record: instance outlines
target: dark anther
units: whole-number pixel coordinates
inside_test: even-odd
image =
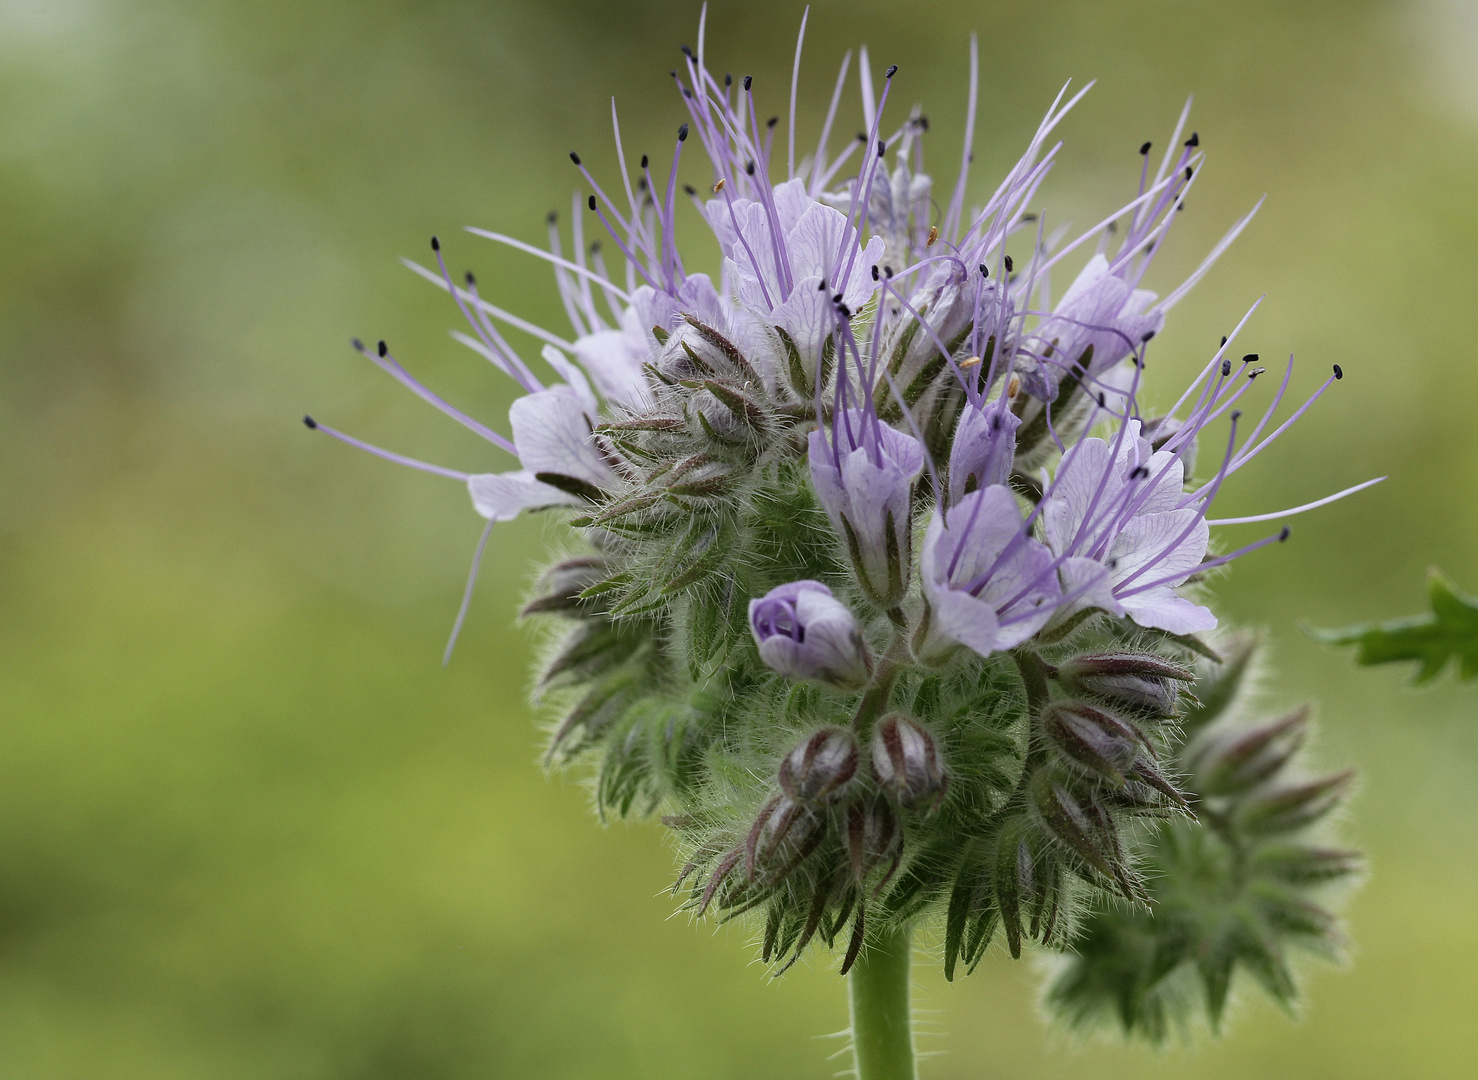
[[[1280,532],[1279,537],[1279,542],[1283,542],[1287,540],[1291,533],[1291,529],[1289,526],[1285,525]]]
[[[1259,354],[1255,353],[1252,353],[1243,355],[1242,362],[1245,364],[1252,364],[1258,362],[1259,358]]]
[[[1034,212],[1029,212],[1021,215],[1021,221],[1026,222],[1035,222],[1039,216]]]
[[[896,73],[898,69],[898,65],[895,64],[888,67],[885,73],[885,79],[891,79]]]
[[[1333,365],[1333,370],[1336,380],[1339,380],[1343,378],[1343,372],[1341,366],[1337,364]]]
[[[746,163],[746,174],[752,176],[755,174],[755,163],[751,160]]]
[[[365,351],[365,347],[362,341],[356,337],[351,339],[351,347],[357,351],[362,353]]]
[[[844,294],[838,291],[833,297],[834,302],[839,304],[843,301]]]
[[[1222,359],[1221,372],[1223,378],[1228,377],[1231,372],[1231,363],[1230,359]]]
[[[873,280],[875,281],[879,280],[880,276],[878,265],[874,264],[871,268],[871,275]]]
[[[1131,472],[1130,477],[1131,480],[1141,479],[1149,475],[1149,470],[1146,465],[1140,464]]]
[[[827,282],[824,276],[820,281],[819,286],[819,291],[825,292],[827,287]]]
[[[1185,210],[1185,206],[1183,202],[1178,202],[1175,208],[1177,212],[1183,211]]]
[[[1145,333],[1141,338],[1142,343],[1146,343],[1152,339],[1155,335],[1157,331],[1151,330]]]
[[[1014,268],[1013,259],[1009,254],[1004,257],[1004,262],[1005,268],[1008,273],[1013,272]]]
[[[1101,409],[1106,407],[1106,396],[1103,391],[1099,391],[1097,398],[1098,404]]]
[[[1140,146],[1139,153],[1144,156],[1147,156],[1151,148],[1152,144],[1150,141],[1146,141]]]
[[[886,145],[882,139],[878,141],[877,149],[878,157],[881,158],[885,155]]]
[[[774,128],[778,124],[779,118],[778,116],[772,116],[766,123],[766,128]]]
[[[752,81],[752,76],[746,75],[743,79],[743,89],[747,92],[751,89]]]
[[[595,211],[596,207],[596,198],[594,194],[591,194],[588,199],[588,206],[591,211]]]
[[[883,271],[885,277],[891,279],[894,275],[894,269],[889,265],[884,264]]]
[[[866,132],[859,132],[857,136],[858,141],[865,143],[868,137]]]
[[[602,246],[600,240],[595,240],[589,246],[589,253],[593,256],[599,254]]]
[[[1192,167],[1187,166],[1185,170],[1185,178],[1188,182],[1192,178],[1193,172]]]
[[[1230,415],[1230,419],[1233,424],[1239,421],[1242,415],[1242,411],[1239,409],[1235,409]]]
[[[644,175],[638,179],[638,190],[645,192],[648,190],[648,182],[646,177]]]
[[[1199,133],[1193,132],[1190,138],[1186,141],[1185,146],[1188,147],[1195,147],[1199,145]]]
[[[731,73],[726,73],[724,77],[724,84],[726,88],[732,86],[733,78]]]
[[[553,225],[557,223],[558,215],[556,211],[551,210],[546,217],[546,223],[549,225]]]
[[[388,348],[386,343],[383,339],[377,342],[377,351],[379,356],[383,358],[388,354]]]
[[[436,235],[431,238],[431,246],[433,251],[438,252],[440,251],[440,246],[439,239]]]
[[[849,307],[844,303],[839,303],[836,308],[844,318],[850,319],[852,313],[851,312]]]
[[[472,271],[469,270],[465,272],[465,282],[470,287],[475,287],[476,283],[475,277]]]
[[[983,278],[988,278],[989,274],[988,266],[982,262],[977,266]]]
[[[680,143],[685,141],[688,135],[689,130],[689,126],[686,122],[680,125],[678,132],[678,140]]]
[[[644,170],[648,168],[649,162],[648,155],[643,154],[640,161],[640,167]]]
[[[1227,336],[1223,335],[1221,339],[1221,346],[1225,346],[1228,340]]]
[[[317,427],[317,422],[310,416],[306,414],[303,418],[303,422],[307,428],[314,431]]]
[[[680,46],[681,52],[690,59],[694,59],[694,53],[690,46],[684,44]]]
[[[571,151],[569,156],[573,163],[578,166],[581,164],[581,160],[577,152]]]
[[[1249,371],[1248,376],[1249,382],[1267,371],[1265,367],[1257,367]]]
[[[917,124],[921,131],[928,132],[930,125],[927,115],[921,114],[917,119]]]
[[[683,189],[686,194],[691,197],[696,195],[696,190],[691,184],[684,184]]]

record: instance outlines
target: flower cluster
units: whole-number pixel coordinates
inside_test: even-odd
[[[466,415],[415,380],[382,343],[366,357],[517,462],[513,470],[472,474],[410,460],[309,420],[309,426],[398,462],[462,481],[487,525],[536,509],[563,510],[586,551],[549,569],[526,612],[564,617],[539,683],[561,715],[551,734],[550,761],[594,760],[601,813],[662,813],[691,856],[678,882],[694,912],[764,912],[763,956],[787,964],[848,928],[845,971],[876,926],[908,925],[937,913],[945,928],[947,972],[976,963],[999,928],[1014,955],[1028,939],[1063,947],[1108,894],[1148,911],[1157,884],[1142,871],[1144,820],[1197,825],[1200,799],[1182,780],[1180,715],[1217,620],[1199,591],[1209,571],[1288,535],[1288,528],[1218,554],[1211,527],[1276,520],[1330,501],[1242,519],[1210,516],[1223,483],[1286,431],[1342,373],[1339,368],[1274,427],[1294,374],[1291,359],[1250,432],[1241,407],[1270,382],[1256,355],[1235,353],[1245,316],[1167,413],[1143,413],[1145,355],[1171,310],[1252,218],[1239,219],[1193,274],[1162,297],[1141,287],[1204,163],[1198,137],[1182,118],[1157,164],[1143,144],[1137,191],[1117,212],[1069,241],[1047,230],[1034,198],[1059,153],[1050,136],[1081,95],[1059,95],[1018,161],[983,202],[967,207],[978,84],[974,43],[963,161],[950,192],[937,194],[923,163],[927,118],[888,119],[897,68],[876,82],[864,48],[857,61],[864,131],[834,155],[830,139],[853,59],[844,59],[815,150],[797,160],[793,96],[785,145],[777,145],[778,118],[762,122],[752,78],[713,75],[699,34],[674,77],[685,111],[664,177],[646,154],[633,171],[616,127],[614,186],[602,186],[578,153],[569,155],[588,189],[576,203],[569,251],[553,214],[547,250],[483,229],[470,231],[550,263],[573,333],[567,339],[518,318],[452,277],[435,239],[435,268],[412,266],[452,295],[471,331],[456,336],[521,386],[505,435]],[[717,245],[719,277],[687,271],[677,236],[679,198],[691,200]],[[509,337],[536,341],[547,370],[538,375]],[[1051,280],[1076,257],[1078,273],[1054,301]]]

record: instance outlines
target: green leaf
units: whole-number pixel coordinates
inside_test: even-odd
[[[1420,665],[1413,679],[1414,684],[1430,682],[1440,675],[1452,659],[1457,658],[1460,679],[1466,681],[1478,676],[1478,600],[1458,590],[1446,576],[1435,568],[1429,572],[1428,591],[1431,613],[1330,631],[1310,630],[1319,641],[1338,646],[1357,645],[1356,662],[1363,666],[1415,660]]]

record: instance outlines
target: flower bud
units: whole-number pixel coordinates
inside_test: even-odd
[[[1195,680],[1194,672],[1152,653],[1115,652],[1086,654],[1070,658],[1057,668],[1057,679],[1070,691],[1096,697],[1115,704],[1165,718],[1175,716],[1180,693],[1180,683]]]
[[[818,730],[792,750],[781,763],[778,772],[778,783],[787,796],[802,803],[812,804],[834,800],[850,782],[857,771],[859,755],[855,738],[849,730],[836,727],[827,727]]]
[[[848,849],[853,876],[860,884],[872,870],[886,862],[890,867],[877,887],[881,888],[892,875],[901,860],[903,840],[903,834],[895,812],[886,799],[875,799],[854,804],[848,814]]]
[[[877,782],[906,809],[924,809],[926,813],[932,813],[942,801],[948,785],[947,771],[931,734],[913,721],[896,714],[890,714],[878,722],[872,741],[872,769]]]
[[[521,614],[525,616],[549,613],[576,615],[588,614],[602,609],[604,605],[599,600],[583,598],[581,594],[588,588],[609,576],[611,571],[608,560],[600,556],[587,556],[566,560],[551,567],[542,574],[535,588],[536,596],[526,604]]]
[[[750,625],[763,662],[772,669],[791,678],[811,682],[844,691],[855,691],[865,685],[870,675],[871,660],[852,612],[833,596],[829,588],[817,581],[803,580],[773,588],[766,596],[749,602]]]
[[[753,880],[758,870],[769,881],[779,881],[816,848],[823,835],[822,822],[807,808],[784,794],[773,798],[762,808],[750,830],[743,849],[746,879]]]
[[[1041,722],[1044,733],[1071,762],[1107,780],[1117,787],[1123,786],[1139,755],[1144,739],[1134,728],[1118,717],[1086,703],[1068,701],[1054,703],[1044,711]]]
[[[1343,797],[1353,778],[1353,770],[1346,771],[1314,781],[1275,788],[1249,797],[1238,809],[1238,824],[1251,835],[1270,835],[1291,832],[1312,824],[1333,809]]]
[[[1271,778],[1282,769],[1302,745],[1306,736],[1308,711],[1306,706],[1275,722],[1248,730],[1213,736],[1196,756],[1194,764],[1200,793],[1209,796],[1226,796],[1240,794]]]

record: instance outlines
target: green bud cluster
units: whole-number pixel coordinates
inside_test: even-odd
[[[1241,970],[1277,1003],[1291,1009],[1299,996],[1291,958],[1298,951],[1338,960],[1345,941],[1330,905],[1363,868],[1360,853],[1330,843],[1328,819],[1349,789],[1353,774],[1309,775],[1299,758],[1310,727],[1307,707],[1273,720],[1229,714],[1256,646],[1242,640],[1226,663],[1206,668],[1197,683],[1204,698],[1183,717],[1187,738],[1175,757],[1194,816],[1161,821],[1144,836],[1143,865],[1149,906],[1132,908],[1096,900],[1082,920],[1072,955],[1063,962],[1047,992],[1048,1007],[1077,1026],[1116,1024],[1125,1032],[1159,1042],[1200,1010],[1215,1030],[1223,1023],[1235,972]]]

